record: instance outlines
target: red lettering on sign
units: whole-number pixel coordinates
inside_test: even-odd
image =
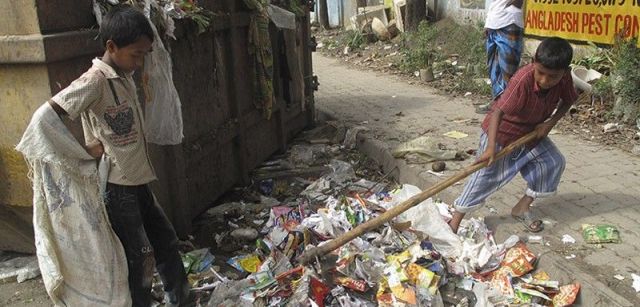
[[[581,27],[581,31],[582,33],[586,33],[586,29],[588,28],[589,24],[589,20],[588,15],[590,14],[586,13],[582,13],[582,15],[581,22],[582,20]]]
[[[640,30],[640,21],[637,16],[633,15],[617,15],[615,19],[615,26],[614,28],[617,33],[623,32],[623,37],[627,38],[628,37],[638,37]]]
[[[537,29],[562,32],[571,32],[575,33],[580,32],[581,27],[580,26],[580,13],[574,12],[557,12],[547,11],[529,10],[527,13],[525,23],[525,27],[531,29]],[[584,26],[585,28],[589,25]]]
[[[604,31],[603,22],[603,16],[599,14],[589,13],[582,13],[583,18],[582,22],[583,26],[583,33],[587,33],[593,35],[602,35]]]
[[[605,22],[604,20],[605,28],[605,35],[608,35],[609,33],[609,25],[611,17],[611,14],[604,14]]]

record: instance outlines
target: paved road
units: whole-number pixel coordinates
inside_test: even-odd
[[[579,281],[583,283],[582,305],[640,305],[640,298],[631,286],[632,280],[630,273],[640,273],[640,190],[639,186],[640,158],[625,152],[585,141],[574,135],[566,135],[558,132],[550,136],[566,157],[567,165],[558,194],[553,197],[535,202],[537,208],[548,224],[543,234],[550,246],[530,246],[543,255],[541,260],[548,270],[556,270],[562,282]],[[320,80],[320,89],[316,96],[316,104],[319,111],[354,125],[363,125],[372,130],[368,134],[369,151],[384,156],[383,151],[392,148],[401,142],[423,135],[437,139],[451,148],[462,149],[476,148],[482,116],[474,113],[473,96],[453,98],[425,85],[412,85],[396,76],[349,68],[345,63],[315,54],[314,69]],[[527,186],[520,177],[489,199],[485,207],[476,212],[475,216],[484,216],[489,227],[495,227],[497,239],[501,240],[514,233],[527,237],[522,226],[509,217],[510,209],[522,195]],[[595,246],[586,244],[581,236],[581,225],[587,223],[605,223],[617,226],[621,233],[623,243]],[[431,166],[407,165],[401,161],[393,161],[401,164],[405,173],[401,177],[419,184],[432,184],[442,179],[426,172]],[[440,195],[446,202],[451,203],[463,185],[456,185]],[[470,135],[457,141],[441,135],[452,130],[457,130]],[[577,240],[576,244],[563,245],[560,240],[567,233]],[[467,163],[449,163],[449,176]],[[617,274],[624,276],[623,282],[613,278]],[[565,259],[572,254],[577,256],[573,259]],[[383,163],[390,164],[382,158]]]

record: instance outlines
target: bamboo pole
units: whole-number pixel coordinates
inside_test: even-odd
[[[302,264],[306,264],[335,250],[354,239],[368,232],[381,226],[407,210],[413,207],[467,177],[473,173],[487,166],[488,160],[484,162],[470,165],[465,168],[456,174],[424,191],[397,205],[375,218],[367,221],[348,232],[320,246],[311,248],[307,250],[299,257],[298,262]],[[511,144],[502,149],[496,156],[496,160],[505,156],[514,150],[535,140],[536,138],[536,131],[532,131]]]

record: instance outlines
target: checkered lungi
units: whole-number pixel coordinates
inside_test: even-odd
[[[483,204],[485,199],[512,180],[518,172],[522,175],[528,185],[525,195],[535,198],[545,197],[555,194],[565,167],[565,158],[549,138],[545,136],[534,148],[522,147],[513,151],[508,155],[496,161],[490,166],[482,169],[473,174],[467,182],[462,193],[454,202],[456,210],[463,213],[473,211]],[[483,132],[480,138],[478,157],[485,151],[488,141],[487,133]],[[497,145],[496,153],[502,149],[501,145]]]
[[[501,95],[506,88],[508,81],[518,69],[524,44],[523,43],[524,30],[514,24],[497,30],[489,29],[486,44],[488,59],[487,63],[489,71],[489,75],[492,85],[492,95],[494,99]]]

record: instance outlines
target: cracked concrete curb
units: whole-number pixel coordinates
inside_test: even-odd
[[[559,280],[562,285],[576,281],[580,283],[581,287],[580,293],[574,306],[621,306],[628,307],[635,306],[622,296],[611,290],[608,286],[582,270],[573,263],[554,253],[545,253],[539,259],[538,268],[541,268],[552,276],[563,275],[564,277]],[[360,133],[357,138],[357,149],[380,165],[384,174],[392,172],[391,176],[400,183],[408,183],[424,189],[437,183],[435,178],[430,180],[420,175],[420,171],[408,164],[403,160],[394,158],[384,142],[373,138],[366,133]],[[450,191],[444,190],[438,196],[439,198],[454,199],[456,195]],[[325,118],[329,118],[329,115],[324,114]]]

